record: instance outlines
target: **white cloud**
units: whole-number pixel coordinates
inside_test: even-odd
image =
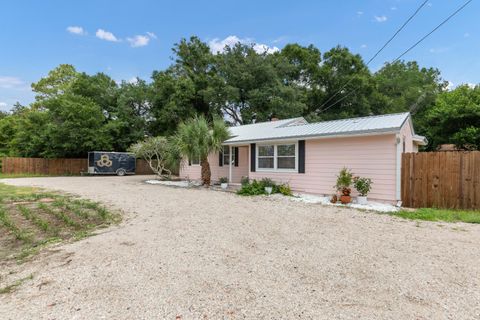
[[[22,86],[24,84],[23,81],[16,77],[2,76],[0,76],[0,88],[10,89],[16,87]]]
[[[238,43],[250,45],[253,45],[253,49],[258,53],[263,53],[265,52],[269,54],[280,51],[279,47],[272,46],[272,47],[265,44],[255,43],[252,39],[248,38],[240,38],[236,36],[229,36],[222,40],[216,38],[209,41],[209,45],[212,53],[216,54],[224,50],[225,46],[229,46],[229,47],[233,46]]]
[[[7,107],[7,103],[5,102],[0,102],[0,109],[5,108]]]
[[[447,85],[446,89],[449,90],[455,89],[454,88],[455,86],[453,82],[449,81],[447,81]]]
[[[147,35],[152,39],[157,39],[157,37],[155,33],[151,32],[146,32]]]
[[[387,16],[381,15],[383,16],[374,16],[375,21],[378,22],[384,22],[388,20]]]
[[[465,37],[463,38],[466,38],[470,37],[470,34],[467,32],[466,33],[465,32],[463,36]]]
[[[102,29],[98,29],[96,32],[96,37],[100,39],[113,42],[117,42],[121,40],[117,39],[113,33],[106,31]]]
[[[141,47],[145,46],[149,44],[150,40],[155,39],[157,39],[157,37],[154,33],[150,32],[146,32],[146,35],[136,35],[132,37],[128,37],[127,40],[130,44],[131,47]]]
[[[450,50],[450,48],[448,47],[439,47],[437,48],[431,48],[430,47],[429,52],[435,54],[446,52]]]
[[[398,10],[396,9],[398,8],[394,6],[390,8],[392,11]]]
[[[135,35],[135,36],[127,38],[127,40],[130,44],[131,47],[140,47],[148,45],[150,38],[149,36],[141,35]]]
[[[362,11],[357,11],[357,16],[360,16],[364,14],[364,12]]]
[[[131,84],[136,84],[138,83],[138,79],[137,77],[134,77],[130,78],[127,82]]]
[[[67,31],[73,34],[82,35],[86,35],[86,31],[81,27],[77,26],[70,26],[66,28]]]
[[[363,44],[359,47],[363,48],[367,48],[367,45],[365,44]]]

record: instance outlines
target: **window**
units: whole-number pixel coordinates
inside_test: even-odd
[[[293,171],[297,169],[297,146],[295,142],[290,144],[266,145],[258,145],[257,168],[260,170],[264,169],[267,170],[282,170]]]
[[[295,164],[296,160],[295,153],[295,144],[289,144],[287,145],[278,145],[277,148],[277,168],[280,169],[295,169],[296,165]]]
[[[190,160],[190,164],[193,165],[200,165],[200,160],[199,156],[195,157],[192,157]]]
[[[222,155],[223,153],[223,165],[227,166],[229,162],[230,152],[230,147],[228,146],[223,146]],[[230,164],[234,165],[235,163],[235,156],[234,147],[232,147],[232,163]]]
[[[263,169],[273,169],[274,167],[274,145],[264,145],[258,147],[258,159],[257,163],[258,168]]]

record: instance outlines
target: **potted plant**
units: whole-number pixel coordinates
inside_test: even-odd
[[[225,190],[228,188],[228,178],[226,177],[220,177],[219,180],[222,189]]]
[[[340,200],[342,204],[347,204],[351,202],[351,195],[350,197],[351,191],[350,186],[351,186],[353,179],[353,174],[350,170],[345,167],[339,172],[339,173],[337,177],[336,187],[337,191],[341,192]]]
[[[264,187],[265,193],[269,195],[272,193],[273,189],[273,188],[275,184],[271,179],[267,178],[263,178],[261,181]]]
[[[357,191],[358,191],[359,195],[357,198],[357,203],[360,204],[367,204],[367,195],[371,189],[372,181],[370,178],[355,177],[353,180],[354,186]]]

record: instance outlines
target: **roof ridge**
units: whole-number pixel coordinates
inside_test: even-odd
[[[281,122],[292,121],[300,119],[304,119],[305,118],[301,116],[299,117],[291,118],[276,120],[278,121],[267,121],[254,123],[238,125],[239,126],[232,126],[228,128],[235,128],[249,126],[257,125],[262,124],[273,124],[276,122]],[[278,126],[274,127],[277,128]],[[283,125],[283,124],[284,123],[280,124]]]
[[[342,119],[328,120],[315,122],[303,124],[304,125],[312,125],[322,123],[334,122],[345,121],[357,120],[362,119],[373,118],[377,118],[389,116],[394,116],[404,114],[411,114],[408,112],[401,112],[397,113],[394,113],[378,115],[366,116],[360,117],[346,118]]]

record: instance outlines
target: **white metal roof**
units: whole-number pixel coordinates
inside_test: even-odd
[[[388,133],[397,133],[410,116],[408,112],[402,113],[363,117],[313,123],[308,123],[302,118],[296,118],[232,127],[230,128],[232,137],[224,142],[227,144],[234,144],[259,141],[279,140],[293,138],[309,138],[335,136],[345,136]]]

